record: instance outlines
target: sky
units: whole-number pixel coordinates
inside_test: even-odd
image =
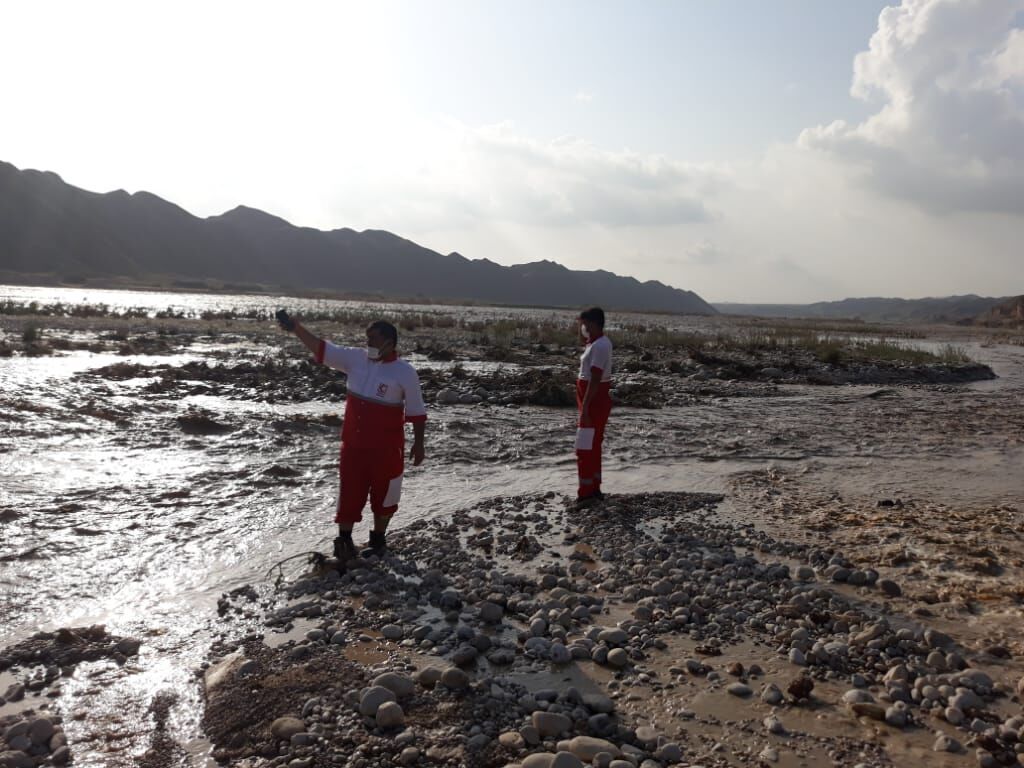
[[[857,296],[1014,295],[1024,289],[1024,0],[742,0],[558,0],[453,0],[138,2],[28,0],[0,3],[0,94],[0,160],[60,174],[67,182],[93,191],[147,190],[205,217],[245,203],[306,227],[389,230],[436,250],[508,264],[550,259],[575,269],[603,269],[692,290],[711,301],[807,302]]]

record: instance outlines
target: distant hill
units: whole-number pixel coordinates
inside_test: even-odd
[[[974,319],[973,324],[990,327],[1024,328],[1024,294],[1007,300],[994,306]]]
[[[240,206],[221,215],[202,219],[150,193],[117,191],[100,195],[68,185],[55,173],[23,170],[0,161],[0,273],[7,275],[52,275],[55,279],[128,278],[138,283],[166,284],[169,279],[180,284],[211,279],[234,285],[258,285],[276,289],[546,306],[574,306],[597,304],[612,308],[714,315],[715,310],[698,295],[654,281],[643,282],[604,271],[572,271],[550,260],[505,267],[485,259],[470,260],[457,253],[443,255],[386,231],[341,229],[327,231],[298,227],[262,211]]]
[[[885,298],[850,298],[837,301],[806,304],[746,304],[718,303],[714,305],[719,312],[737,315],[750,315],[769,318],[818,318],[833,319],[848,318],[874,322],[961,323],[971,321],[1007,299],[981,297],[973,295],[915,299]]]

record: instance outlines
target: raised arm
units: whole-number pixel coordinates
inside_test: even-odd
[[[321,354],[321,348],[322,340],[307,329],[297,320],[293,320],[294,325],[293,332],[314,356]]]

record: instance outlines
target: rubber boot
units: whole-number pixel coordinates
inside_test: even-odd
[[[382,531],[380,532],[371,530],[369,536],[370,537],[366,547],[361,553],[362,557],[367,557],[374,556],[381,557],[386,550],[386,534]]]
[[[351,533],[338,535],[334,540],[334,554],[338,564],[339,570],[343,569],[349,561],[354,560],[357,556],[356,549],[352,538]]]

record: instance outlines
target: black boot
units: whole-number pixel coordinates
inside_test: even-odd
[[[338,564],[339,570],[343,569],[348,562],[355,559],[357,555],[356,549],[350,532],[346,533],[342,533],[334,539],[334,554]]]
[[[386,540],[385,532],[381,531],[370,530],[369,540],[366,548],[361,553],[361,557],[368,557],[373,556],[382,557],[386,550]]]

